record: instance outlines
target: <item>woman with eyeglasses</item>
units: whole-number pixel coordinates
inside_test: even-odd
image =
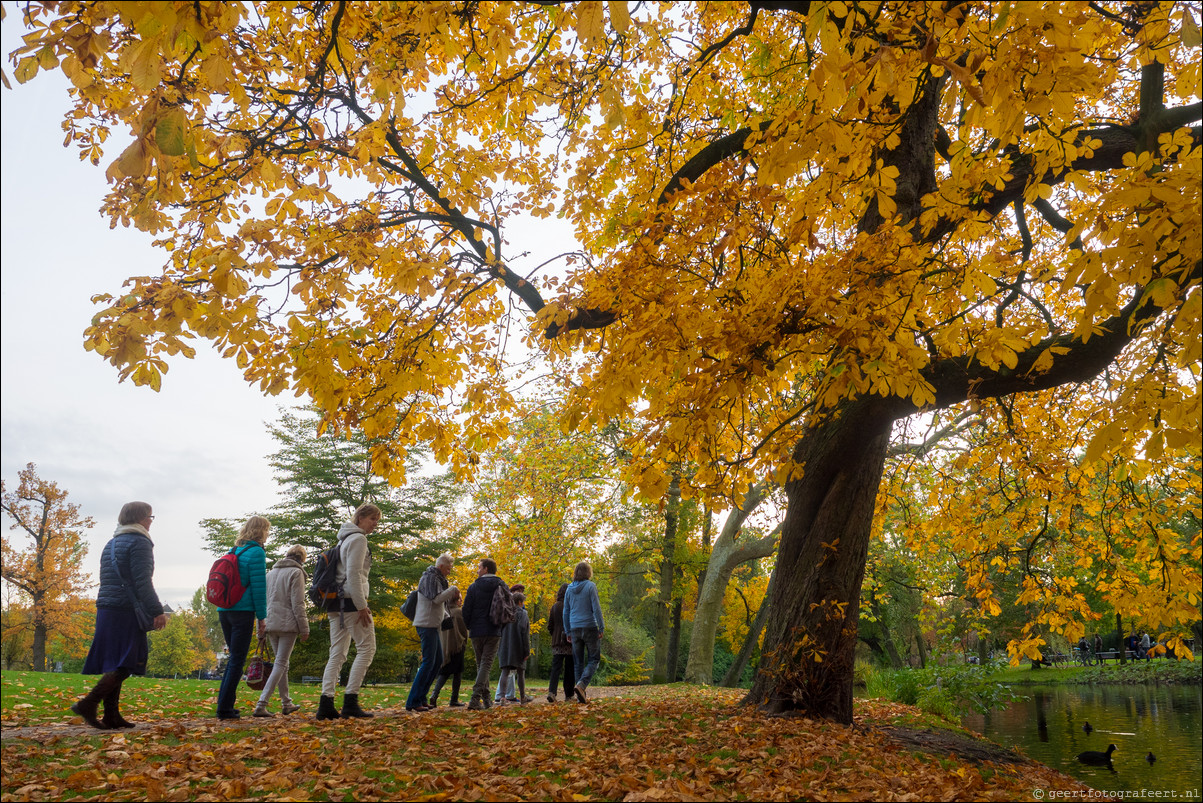
[[[153,543],[148,531],[154,519],[151,506],[144,502],[130,502],[123,506],[118,517],[118,527],[101,552],[100,577],[94,638],[83,668],[83,674],[98,674],[102,676],[93,689],[70,708],[72,712],[82,717],[87,724],[98,729],[133,728],[134,724],[121,716],[119,702],[122,684],[131,675],[145,675],[148,657],[147,630],[164,628],[168,619],[151,581],[154,571]],[[98,708],[103,703],[103,717],[98,718]]]

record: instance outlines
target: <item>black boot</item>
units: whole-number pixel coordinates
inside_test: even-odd
[[[358,701],[358,694],[345,693],[344,696],[341,714],[342,718],[371,718],[375,715],[364,711],[360,707]]]
[[[103,675],[93,689],[69,709],[74,713],[82,717],[88,725],[98,729],[109,729],[108,725],[97,718],[98,706],[115,688],[119,688],[123,679],[116,671]]]
[[[450,704],[451,707],[463,707],[465,704],[459,701],[459,696],[461,681],[461,677],[458,673],[452,676],[452,696]]]
[[[102,723],[111,729],[135,728],[134,724],[122,717],[119,708],[119,701],[121,690],[121,684],[125,678],[121,678],[114,689],[107,694],[103,700],[104,712]]]
[[[335,708],[333,696],[320,696],[318,709],[315,718],[318,720],[328,720],[340,718],[339,711]]]

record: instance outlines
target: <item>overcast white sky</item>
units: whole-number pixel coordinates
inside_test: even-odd
[[[112,229],[98,211],[107,187],[103,171],[123,148],[124,132],[109,139],[101,166],[79,161],[76,148],[63,148],[62,117],[68,106],[67,81],[59,72],[42,73],[25,85],[16,84],[6,56],[20,43],[20,13],[7,2],[8,15],[0,27],[5,70],[14,88],[0,91],[2,134],[0,240],[2,363],[0,374],[0,469],[7,486],[16,488],[18,470],[35,461],[41,478],[57,482],[96,524],[89,534],[90,550],[85,565],[95,578],[101,550],[114,528],[121,504],[138,498],[155,508],[156,589],[173,606],[186,605],[206,579],[212,557],[201,549],[200,518],[235,517],[266,511],[277,502],[276,486],[265,458],[275,449],[264,424],[277,416],[277,406],[300,403],[291,394],[269,399],[245,383],[233,361],[222,360],[201,340],[195,360],[174,359],[159,392],[118,381],[118,371],[82,345],[82,333],[97,310],[88,299],[98,292],[116,293],[128,276],[157,274],[166,254],[150,247],[150,237],[133,229]],[[528,252],[512,265],[525,271],[577,246],[570,227],[564,220],[512,220],[507,230],[513,252]]]
[[[82,333],[96,311],[89,299],[94,293],[118,291],[125,277],[157,273],[165,255],[149,246],[150,237],[134,230],[112,229],[98,211],[106,186],[103,168],[79,161],[74,148],[62,148],[61,118],[68,105],[67,82],[59,73],[43,73],[27,85],[16,84],[6,57],[4,66],[14,90],[0,90],[2,163],[0,167],[0,313],[0,469],[7,488],[16,488],[19,469],[34,461],[42,478],[58,482],[94,521],[86,567],[96,577],[101,548],[113,530],[121,504],[140,498],[155,508],[156,586],[161,597],[174,606],[185,605],[206,579],[211,557],[201,549],[199,519],[263,512],[277,502],[276,487],[264,457],[274,449],[263,423],[276,418],[276,405],[296,403],[291,395],[268,399],[245,383],[233,362],[222,360],[201,342],[197,359],[173,361],[160,392],[119,382],[116,369],[82,346]],[[0,31],[5,58],[18,43],[20,16],[9,3]]]

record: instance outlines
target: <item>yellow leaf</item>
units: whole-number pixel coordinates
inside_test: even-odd
[[[625,34],[628,30],[631,22],[626,0],[609,0],[608,4],[610,16],[611,24],[614,30],[620,34]]]
[[[591,50],[600,45],[604,40],[604,6],[602,0],[585,0],[576,4],[577,19],[576,26],[577,35],[585,48]]]

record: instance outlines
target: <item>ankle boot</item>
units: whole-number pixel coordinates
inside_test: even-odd
[[[322,695],[319,700],[319,705],[315,717],[318,720],[327,720],[338,719],[340,715],[334,704],[334,697]]]
[[[341,713],[342,718],[371,718],[375,715],[364,711],[360,707],[358,701],[358,694],[345,693]]]
[[[135,728],[134,724],[125,719],[121,714],[119,708],[119,701],[122,685],[118,683],[117,687],[106,695],[103,702],[104,712],[102,723],[111,729]]]
[[[266,718],[271,718],[276,716],[267,709],[267,703],[263,701],[258,701],[252,714],[253,717]]]
[[[98,729],[108,729],[109,726],[97,718],[98,706],[115,688],[119,688],[122,679],[116,672],[103,675],[92,690],[70,708],[72,712],[83,718],[88,725]]]

